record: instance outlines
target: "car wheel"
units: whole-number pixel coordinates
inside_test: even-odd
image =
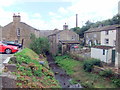
[[[12,52],[11,49],[6,49],[5,52],[6,54],[10,54]]]

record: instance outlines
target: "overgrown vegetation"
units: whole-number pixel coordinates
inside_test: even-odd
[[[50,70],[47,62],[45,57],[41,58],[39,58],[39,57],[36,53],[31,50],[27,48],[26,48],[20,52],[16,53],[15,56],[17,58],[11,59],[12,63],[15,63],[17,66],[17,71],[12,73],[15,74],[17,77],[16,84],[18,88],[60,88],[60,86],[58,82],[54,77],[54,75],[52,71]],[[44,64],[42,65],[38,62],[40,61],[44,61]]]
[[[77,61],[73,59],[68,55],[63,55],[65,56],[57,56],[55,57],[56,63],[65,70],[66,70],[67,74],[68,74],[72,77],[73,81],[69,81],[72,83],[78,83],[80,82],[83,87],[90,88],[115,88],[120,86],[116,85],[114,85],[116,84],[114,83],[119,84],[115,82],[119,82],[119,79],[118,81],[114,81],[115,79],[112,80],[108,78],[101,76],[104,74],[100,75],[95,73],[90,72],[86,72],[83,68],[83,67],[85,64],[85,62],[82,60]],[[100,66],[99,60],[91,60],[90,62],[86,60],[87,65],[88,64],[96,65]],[[110,76],[110,73],[109,73],[105,75],[104,73],[105,76],[109,74]]]
[[[102,76],[107,77],[109,78],[113,76],[113,74],[112,70],[106,69],[108,70],[101,71],[98,73]]]
[[[36,35],[32,34],[31,33],[30,40],[31,38],[30,49],[31,49],[38,54],[45,54],[49,52],[49,42],[47,38],[43,37],[40,37],[38,38],[34,36]]]
[[[101,64],[100,60],[91,58],[92,59],[85,60],[83,64],[83,67],[85,71],[90,72],[93,70],[93,66],[96,65],[97,66],[101,66]]]
[[[55,62],[59,64],[58,65],[62,67],[62,68],[66,70],[67,74],[69,74],[69,75],[74,73],[73,66],[74,68],[77,64],[78,66],[78,62],[70,58],[68,57],[70,56],[64,55],[66,56],[61,56],[63,57],[59,56],[55,57],[56,62],[55,60]],[[63,60],[64,60],[64,61],[63,62]]]

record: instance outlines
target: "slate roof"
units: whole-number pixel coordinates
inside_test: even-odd
[[[103,26],[95,28],[91,28],[87,31],[84,33],[94,32],[98,32],[108,30],[115,30],[118,25],[116,24],[117,25],[113,25]]]
[[[94,46],[93,48],[103,49],[107,49],[106,50],[114,48],[115,47],[109,46],[105,46],[102,45],[98,46]]]
[[[61,40],[58,42],[61,42],[63,44],[80,44],[80,42],[79,41],[71,40]]]
[[[48,35],[51,36],[52,36],[57,34],[65,30],[57,30],[53,32],[53,34]]]

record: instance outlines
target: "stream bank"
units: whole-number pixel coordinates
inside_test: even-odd
[[[53,55],[47,55],[47,60],[49,64],[49,66],[54,73],[55,77],[59,82],[62,88],[82,88],[82,87],[79,83],[77,84],[72,85],[70,82],[71,79],[72,81],[72,78],[68,75],[67,74],[65,71],[66,70],[64,70],[56,64],[52,56]]]

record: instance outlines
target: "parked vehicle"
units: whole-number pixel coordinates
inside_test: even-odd
[[[0,52],[3,53],[9,54],[14,53],[18,51],[18,47],[9,45],[3,44],[1,41],[0,43]]]
[[[71,48],[79,48],[79,46],[77,45],[72,45]]]
[[[19,48],[23,47],[22,46],[22,44],[17,43],[13,41],[3,41],[3,43],[8,45],[17,46]]]

